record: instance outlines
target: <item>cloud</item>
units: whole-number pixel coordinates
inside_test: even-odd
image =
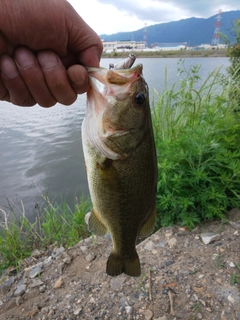
[[[170,1],[162,0],[141,0],[137,1],[121,0],[98,0],[99,3],[111,5],[115,7],[120,11],[124,12],[128,14],[136,17],[141,20],[146,21],[151,21],[157,23],[159,23],[177,20],[194,16],[207,18],[218,13],[219,9],[223,11],[239,10],[239,0],[231,0],[227,2],[224,0],[203,0],[199,1],[187,0],[174,0]]]
[[[140,0],[136,1],[132,0],[88,0],[83,3],[78,0],[68,0],[87,23],[99,34],[113,34],[119,32],[128,32],[140,29],[144,27],[145,23],[148,25],[180,20],[192,17],[198,17],[208,18],[213,15],[217,14],[219,9],[223,11],[239,10],[239,0],[203,0],[199,1],[189,0]]]

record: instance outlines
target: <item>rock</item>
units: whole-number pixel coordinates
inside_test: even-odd
[[[55,283],[53,287],[54,289],[58,289],[59,288],[63,285],[63,280],[61,275]]]
[[[236,302],[235,301],[235,300],[232,294],[231,293],[228,297],[228,301],[232,303]]]
[[[170,239],[172,237],[173,233],[171,232],[166,232],[165,235],[166,239]]]
[[[22,296],[18,296],[16,299],[16,305],[19,306],[23,303],[23,299]]]
[[[39,289],[40,294],[41,293],[44,293],[46,290],[46,285],[42,285]]]
[[[49,256],[48,258],[44,260],[43,264],[46,266],[50,266],[52,264],[53,260],[52,261],[52,256]]]
[[[84,253],[86,253],[88,250],[88,246],[80,246],[80,250]]]
[[[13,276],[11,277],[7,280],[4,282],[4,287],[6,288],[10,288],[15,281],[15,277]]]
[[[218,241],[215,243],[214,244],[213,246],[215,247],[220,246],[222,245],[222,241]]]
[[[144,247],[144,250],[152,251],[154,246],[155,246],[154,242],[153,242],[150,240],[149,239]]]
[[[126,278],[123,276],[118,276],[120,277],[112,278],[110,281],[110,285],[113,290],[119,290],[121,286],[124,282]]]
[[[86,256],[86,260],[89,262],[93,261],[96,257],[96,255],[91,253]]]
[[[205,233],[202,233],[201,236],[202,240],[204,244],[209,244],[215,241],[220,240],[220,234],[209,232]]]
[[[160,248],[164,248],[164,247],[168,242],[169,241],[165,240],[161,242],[157,244],[156,243],[156,247]]]
[[[60,274],[64,273],[63,272],[64,263],[62,262],[60,262],[57,267],[58,273]]]
[[[227,320],[226,315],[225,317],[225,312],[223,311],[222,310],[221,317],[220,319],[223,320]]]
[[[198,297],[197,294],[193,294],[193,296],[192,297],[194,301],[198,301]]]
[[[127,314],[132,314],[132,307],[130,306],[126,306],[125,309]]]
[[[165,315],[156,319],[153,320],[167,320],[167,317]]]
[[[20,296],[24,294],[26,290],[26,285],[25,284],[21,284],[21,286],[20,284],[14,292],[14,296],[16,297]]]
[[[74,315],[79,315],[82,310],[82,307],[79,307],[81,308],[77,308],[74,312]]]
[[[229,221],[229,224],[235,229],[239,229],[240,231],[240,224],[233,221]]]
[[[236,316],[237,320],[240,320],[240,311],[238,311],[237,313],[236,311]]]
[[[146,320],[151,320],[153,317],[153,312],[151,310],[147,309],[146,310],[144,309],[140,309],[139,312],[140,313],[144,315]]]
[[[35,258],[39,258],[41,256],[41,252],[37,249],[36,249],[32,252],[31,256]]]
[[[177,244],[177,240],[174,236],[172,239],[171,237],[168,241],[168,244],[170,248],[172,248],[176,246]]]
[[[63,255],[63,262],[66,264],[70,264],[72,260],[72,257],[71,256],[66,253],[68,252],[64,252]]]
[[[62,254],[65,250],[65,248],[61,246],[60,248],[55,248],[52,253],[52,257],[55,258]]]
[[[169,266],[175,263],[172,261],[166,261],[165,264],[165,266]]]
[[[30,278],[34,278],[39,275],[41,274],[42,270],[41,271],[41,267],[42,266],[38,265],[37,266],[30,270],[29,276]]]
[[[231,267],[235,267],[235,264],[232,262],[230,262],[229,265]]]
[[[34,279],[30,285],[31,288],[38,287],[38,286],[42,286],[44,283],[40,280],[42,279]]]

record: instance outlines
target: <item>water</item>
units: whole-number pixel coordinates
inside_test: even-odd
[[[35,214],[35,205],[43,202],[41,195],[46,195],[60,203],[63,197],[72,208],[76,197],[82,194],[89,196],[84,162],[81,143],[81,124],[84,117],[86,102],[86,96],[82,94],[72,106],[57,105],[48,109],[37,106],[29,108],[16,106],[0,101],[1,112],[0,117],[0,148],[1,152],[0,165],[0,207],[7,210],[10,202],[16,213],[20,212],[23,203],[27,216],[31,219]],[[167,66],[167,76],[169,86],[177,81],[177,71],[179,59],[171,58],[139,58],[136,63],[142,63],[144,67],[143,74],[149,86],[151,98],[154,89],[161,93],[165,82],[165,67]],[[229,58],[187,58],[184,63],[187,70],[190,65],[201,65],[200,74],[202,79],[206,78],[210,71],[222,65],[224,70],[229,64]],[[116,63],[122,59],[103,59],[100,64],[107,68],[110,62]]]

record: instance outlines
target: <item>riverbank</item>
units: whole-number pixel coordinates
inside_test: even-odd
[[[0,320],[13,319],[17,320],[36,319],[42,320],[85,319],[154,320],[195,319],[215,320],[240,319],[240,262],[239,258],[240,242],[240,211],[236,209],[228,213],[226,222],[218,221],[208,223],[196,228],[191,232],[187,228],[178,226],[162,228],[136,247],[141,260],[142,274],[139,278],[133,278],[123,275],[116,277],[110,277],[105,272],[107,258],[111,250],[111,239],[104,237],[92,237],[81,241],[69,249],[51,246],[46,251],[36,250],[32,253],[31,257],[22,261],[20,272],[16,273],[16,269],[9,269],[7,274],[1,278],[0,293]]]
[[[103,58],[125,58],[131,53],[137,56],[137,57],[146,58],[182,58],[203,57],[227,57],[227,50],[225,49],[218,49],[216,50],[211,49],[207,50],[177,50],[167,51],[163,50],[159,51],[137,51],[115,52],[107,53],[103,52],[102,57]]]

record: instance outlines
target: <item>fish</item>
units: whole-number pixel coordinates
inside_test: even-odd
[[[85,117],[82,124],[82,142],[90,194],[93,207],[88,220],[88,230],[100,237],[110,233],[112,244],[112,251],[108,258],[106,266],[106,273],[111,276],[117,276],[123,273],[133,277],[141,276],[141,267],[139,257],[136,248],[137,239],[151,234],[154,228],[156,217],[157,163],[149,100],[148,86],[142,75],[143,65],[139,65],[125,69],[109,69],[88,67],[90,87],[87,93],[87,103]]]

